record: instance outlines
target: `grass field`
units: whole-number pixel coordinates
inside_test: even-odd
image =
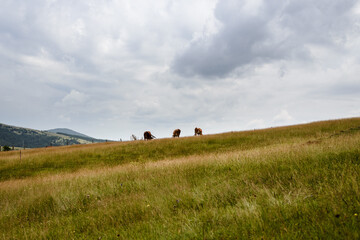
[[[360,117],[261,130],[147,141],[117,142],[26,150],[20,151],[0,152],[0,239],[310,239],[360,239],[360,135]]]

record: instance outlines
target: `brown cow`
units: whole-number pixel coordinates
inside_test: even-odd
[[[181,130],[179,129],[175,129],[173,132],[173,137],[179,137],[181,132]]]
[[[197,128],[196,126],[195,131],[195,136],[198,135],[202,135],[202,129],[201,128]]]
[[[152,135],[150,131],[145,131],[144,134],[144,139],[146,140],[150,140],[156,138],[156,137]]]

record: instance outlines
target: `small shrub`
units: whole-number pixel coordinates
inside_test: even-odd
[[[10,151],[12,149],[8,146],[7,145],[3,146],[3,151]]]

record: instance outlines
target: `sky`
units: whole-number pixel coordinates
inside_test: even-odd
[[[360,117],[360,2],[356,0],[182,0],[37,0],[27,1],[0,0],[0,123],[42,130],[57,128],[68,128],[98,138],[117,140],[129,140],[132,134],[140,138],[144,131],[150,130],[157,138],[171,137],[173,130],[180,127],[183,136],[193,135],[195,126],[202,128],[204,134],[264,128],[340,118]]]

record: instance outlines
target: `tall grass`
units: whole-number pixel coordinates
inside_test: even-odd
[[[5,239],[205,239],[305,239],[312,238],[331,239],[358,239],[360,235],[360,175],[360,119],[345,119],[290,127],[189,138],[169,139],[145,142],[113,143],[29,151],[21,163],[13,152],[0,155],[2,169],[6,169],[12,173],[0,178],[0,238]],[[35,172],[22,174],[20,170],[29,167]],[[54,163],[44,170],[44,163]]]
[[[95,168],[105,166],[114,166],[131,162],[140,162],[156,161],[164,159],[190,156],[195,155],[206,155],[210,153],[220,153],[238,150],[244,150],[268,146],[272,146],[277,144],[297,142],[307,140],[312,141],[333,136],[336,134],[351,134],[352,129],[356,129],[359,125],[359,118],[352,119],[318,122],[306,125],[301,125],[254,131],[228,133],[198,137],[191,137],[176,139],[162,139],[150,141],[121,142],[83,145],[78,145],[67,147],[56,147],[22,151],[20,160],[20,151],[16,151],[8,153],[1,153],[0,158],[0,180],[14,179],[60,172],[72,172],[84,168]]]

